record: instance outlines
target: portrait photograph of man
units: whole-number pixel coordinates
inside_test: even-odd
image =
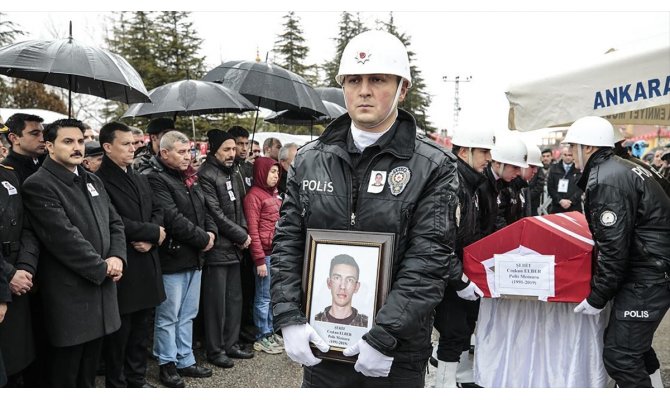
[[[336,256],[331,260],[329,276],[327,279],[327,286],[331,293],[333,303],[315,316],[316,321],[330,322],[340,325],[348,325],[364,327],[368,327],[368,316],[359,312],[357,309],[352,306],[353,296],[359,291],[360,287],[359,277],[360,273],[360,269],[354,258],[346,254],[341,254]]]
[[[311,302],[308,315],[311,323],[319,335],[334,348],[344,348],[360,339],[373,326],[376,298],[376,284],[379,273],[378,269],[380,249],[372,246],[346,245],[320,243],[317,246],[314,266]]]

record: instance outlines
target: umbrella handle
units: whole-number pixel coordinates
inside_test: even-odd
[[[252,145],[252,149],[253,147],[253,143],[255,135],[257,125],[258,115],[261,100],[260,97],[258,99],[256,111],[255,115],[254,124],[253,128],[251,141]]]

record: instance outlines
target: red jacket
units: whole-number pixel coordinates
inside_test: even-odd
[[[265,264],[265,256],[269,256],[272,251],[272,241],[275,231],[275,225],[279,218],[279,212],[282,202],[277,190],[276,185],[272,187],[267,187],[267,178],[271,167],[275,165],[279,168],[279,164],[273,159],[266,157],[258,157],[254,163],[254,180],[253,186],[249,191],[244,198],[244,211],[248,227],[248,232],[251,238],[250,250],[253,259],[256,266],[260,266]]]

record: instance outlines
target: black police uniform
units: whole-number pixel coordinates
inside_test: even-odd
[[[590,157],[583,175],[578,184],[586,193],[585,212],[597,249],[597,263],[591,285],[591,292],[587,299],[588,303],[595,308],[604,308],[608,301],[613,300],[613,308],[605,335],[603,357],[607,372],[616,382],[619,387],[652,387],[645,363],[645,355],[650,350],[654,333],[670,305],[670,199],[666,196],[662,187],[648,170],[614,155],[612,149],[606,148],[599,150]]]

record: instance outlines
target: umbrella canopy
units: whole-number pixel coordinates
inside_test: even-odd
[[[336,104],[346,109],[346,105],[344,100],[344,96],[342,88],[334,87],[316,87],[315,90],[323,101],[328,101]]]
[[[274,113],[264,119],[267,122],[284,125],[295,126],[309,126],[321,124],[326,124],[347,112],[346,109],[336,104],[324,100],[323,103],[329,115],[319,117],[315,117],[298,111],[290,110],[285,110]]]
[[[568,125],[581,117],[593,115],[605,117],[615,124],[660,125],[670,125],[670,42],[644,50],[626,51],[614,51],[603,55],[593,62],[579,69],[537,80],[512,86],[506,93],[510,105],[508,125],[511,130],[527,131],[541,128]]]
[[[148,93],[152,103],[145,103],[133,104],[121,118],[143,116],[152,118],[164,116],[172,117],[222,113],[238,113],[255,110],[255,106],[240,94],[217,83],[194,80],[183,80],[166,84],[153,89]]]
[[[274,111],[287,110],[293,110],[316,116],[326,115],[327,111],[316,91],[300,76],[279,66],[263,62],[237,61],[227,61],[207,73],[201,80],[220,83],[227,87],[240,93],[254,104]]]
[[[31,40],[13,44],[0,48],[0,74],[29,80],[64,88],[72,91],[127,103],[146,102],[151,101],[141,78],[135,69],[122,57],[108,51],[81,43],[71,38],[46,41]],[[68,112],[71,116],[71,97]]]

